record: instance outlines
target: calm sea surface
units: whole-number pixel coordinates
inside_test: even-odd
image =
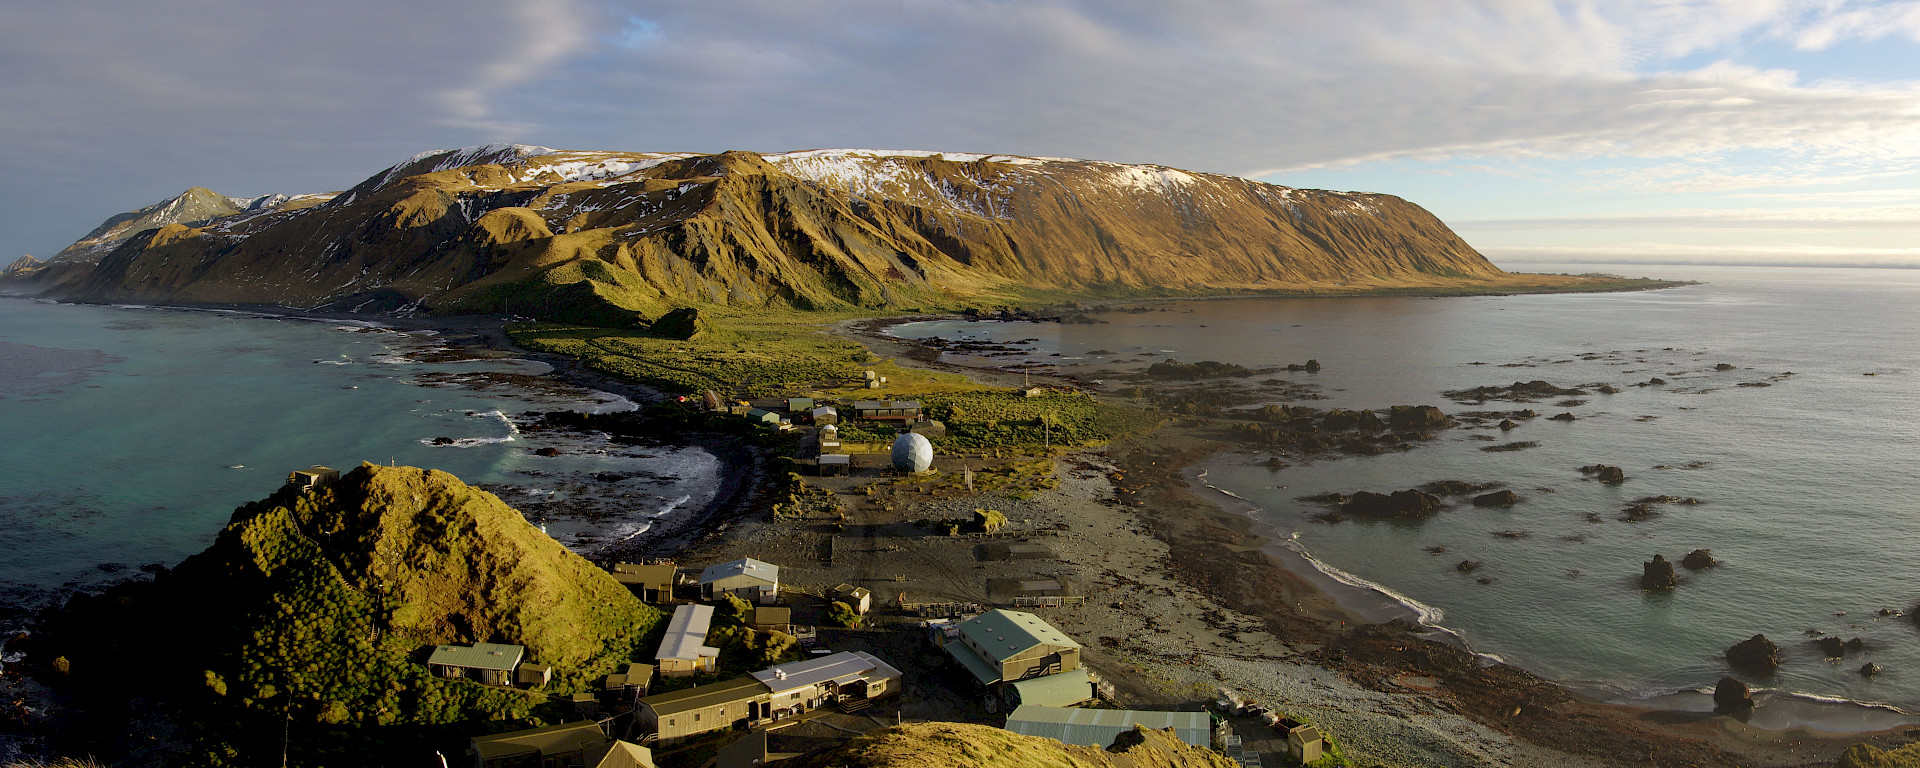
[[[144,308],[64,305],[0,297],[0,554],[0,626],[68,590],[134,575],[144,563],[172,564],[206,547],[237,506],[275,492],[290,470],[320,464],[346,470],[366,461],[443,469],[470,483],[485,483],[563,542],[583,551],[646,529],[658,516],[701,507],[711,496],[719,462],[698,448],[620,446],[595,435],[523,433],[516,422],[526,410],[628,410],[634,405],[615,396],[563,387],[537,392],[486,385],[469,375],[481,371],[541,373],[545,364],[517,361],[417,363],[438,345],[430,335],[381,331],[337,323]],[[565,452],[560,457],[537,457],[532,450],[549,444]],[[574,504],[586,495],[618,499],[617,504]]]
[[[1272,366],[1318,359],[1322,372],[1277,375],[1319,388],[1318,408],[1434,404],[1449,412],[1532,408],[1541,414],[1512,431],[1456,428],[1411,453],[1320,461],[1273,471],[1258,466],[1264,455],[1226,454],[1207,465],[1207,482],[1246,499],[1253,515],[1351,581],[1374,584],[1462,636],[1473,649],[1598,694],[1700,709],[1698,690],[1728,673],[1721,655],[1730,644],[1761,632],[1783,646],[1786,662],[1777,676],[1749,681],[1777,693],[1777,713],[1826,697],[1920,709],[1920,635],[1910,617],[1880,617],[1879,609],[1910,610],[1920,598],[1920,366],[1920,271],[1724,268],[1631,266],[1606,271],[1707,281],[1701,285],[1652,292],[1546,296],[1207,301],[1172,304],[1166,312],[1104,315],[1105,325],[936,322],[899,327],[898,335],[1006,341],[1034,338],[1029,356],[985,360],[994,364],[1031,360],[1072,367],[1177,358]],[[1323,508],[1296,499],[1321,492],[1392,491],[1443,479],[1505,483],[1524,499],[1510,510],[1475,509],[1463,499],[1425,522],[1326,524],[1311,519]],[[1536,380],[1567,387],[1608,382],[1622,391],[1560,408],[1557,401],[1463,405],[1441,397],[1445,391]],[[1642,563],[1658,553],[1673,561],[1696,548],[1711,548],[1721,567],[1689,574],[1671,594],[1638,590]],[[1665,506],[1658,517],[1634,523],[1619,519],[1630,500],[1657,495],[1701,498],[1701,506]],[[1811,632],[1865,640],[1867,651],[1828,661],[1809,642]],[[1624,467],[1629,481],[1616,487],[1586,480],[1578,469],[1596,462]],[[1505,453],[1480,449],[1509,441],[1537,441],[1538,447]],[[1893,724],[1869,712],[1853,723],[1827,716],[1835,725]],[[1856,672],[1868,660],[1885,669],[1869,680]],[[1469,558],[1485,565],[1468,576],[1454,567]],[[1657,376],[1666,386],[1631,387]]]

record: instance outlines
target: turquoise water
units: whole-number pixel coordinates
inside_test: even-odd
[[[381,331],[351,324],[160,309],[67,305],[0,297],[0,553],[0,605],[18,611],[36,607],[66,591],[132,575],[145,563],[171,564],[206,547],[237,506],[276,491],[290,470],[319,464],[346,469],[367,461],[438,468],[494,490],[569,545],[584,552],[649,528],[659,516],[698,508],[710,498],[719,462],[698,448],[614,445],[602,436],[522,432],[526,410],[623,410],[634,405],[615,396],[567,387],[538,392],[489,387],[469,376],[478,371],[542,373],[544,364],[518,361],[416,363],[440,345],[429,335]],[[618,503],[585,516],[579,510],[588,495],[613,497]],[[558,457],[537,457],[532,450],[551,444],[565,453]]]
[[[1318,359],[1323,371],[1276,375],[1319,388],[1318,408],[1434,404],[1449,412],[1532,408],[1542,415],[1507,434],[1491,428],[1449,430],[1412,453],[1317,461],[1274,471],[1258,466],[1266,455],[1225,454],[1206,465],[1207,481],[1248,501],[1254,516],[1353,581],[1377,585],[1461,636],[1474,650],[1508,660],[1545,677],[1623,699],[1642,700],[1711,685],[1727,671],[1720,654],[1733,643],[1760,632],[1783,646],[1786,663],[1778,675],[1749,682],[1778,692],[1884,703],[1920,712],[1920,634],[1907,617],[1878,617],[1878,609],[1908,610],[1920,596],[1920,407],[1920,343],[1920,271],[1630,267],[1631,274],[1709,281],[1678,289],[1620,294],[1412,299],[1232,300],[1173,304],[1164,312],[1104,315],[1109,324],[925,323],[899,327],[899,335],[1006,341],[1037,337],[1030,355],[968,362],[1049,362],[1071,373],[1095,349],[1111,350],[1135,368],[1165,357],[1272,366]],[[1505,483],[1524,498],[1511,510],[1475,509],[1463,499],[1425,522],[1326,524],[1312,519],[1322,508],[1296,499],[1321,492],[1392,491],[1444,479]],[[1584,405],[1556,408],[1555,401],[1462,405],[1440,397],[1444,391],[1540,379],[1562,386],[1610,382],[1622,392],[1586,396]],[[1723,566],[1683,577],[1672,593],[1648,594],[1636,588],[1642,563],[1657,553],[1675,561],[1695,548],[1710,548]],[[1618,519],[1629,500],[1662,494],[1703,499],[1702,506],[1666,506],[1657,518],[1629,523]],[[1829,662],[1809,644],[1808,630],[1867,641],[1868,651]],[[1577,469],[1595,462],[1623,466],[1630,480],[1618,487],[1587,481]],[[1510,453],[1479,450],[1506,441],[1538,441],[1539,447]],[[1869,680],[1855,671],[1868,660],[1886,669]],[[1466,558],[1485,564],[1470,576],[1453,567]],[[1670,382],[1662,387],[1631,387],[1654,376]],[[1576,422],[1545,420],[1566,411]]]

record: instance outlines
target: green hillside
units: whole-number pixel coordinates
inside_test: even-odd
[[[170,634],[90,635],[69,661],[74,677],[95,682],[118,673],[117,660],[157,660],[166,679],[196,678],[214,696],[245,709],[292,713],[297,719],[324,724],[429,724],[526,717],[545,699],[542,694],[436,678],[423,663],[434,646],[445,643],[497,642],[526,646],[526,660],[555,667],[548,693],[580,690],[626,661],[662,618],[604,572],[542,533],[496,497],[440,471],[362,465],[328,487],[312,490],[286,489],[240,508],[209,550],[190,558],[147,590],[77,605],[74,621],[164,621]]]

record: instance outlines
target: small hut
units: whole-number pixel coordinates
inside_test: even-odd
[[[308,470],[296,470],[290,473],[287,480],[287,484],[306,489],[316,488],[336,481],[339,477],[339,471],[319,465],[314,465]]]
[[[839,422],[839,415],[836,407],[822,405],[811,409],[810,416],[814,424],[818,425],[831,426]]]
[[[851,462],[850,455],[842,453],[820,455],[818,462],[818,473],[822,476],[850,475]]]
[[[845,602],[859,614],[867,614],[871,609],[871,591],[863,587],[856,587],[846,583],[841,583],[831,589],[831,597],[834,601]]]

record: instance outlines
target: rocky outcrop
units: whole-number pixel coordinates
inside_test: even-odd
[[[1872,662],[1867,662],[1857,670],[1858,674],[1863,677],[1874,677],[1883,669],[1878,665]]]
[[[1663,556],[1656,554],[1652,560],[1643,564],[1643,574],[1639,583],[1642,590],[1665,590],[1674,588],[1678,583],[1673,564],[1665,560]]]
[[[1719,562],[1712,557],[1711,551],[1707,549],[1696,549],[1685,555],[1680,564],[1689,570],[1697,571],[1715,567]]]
[[[1437,407],[1429,405],[1414,406],[1410,405],[1396,405],[1391,407],[1388,422],[1392,430],[1399,432],[1411,432],[1450,427],[1453,422]]]
[[[1754,708],[1754,703],[1748,686],[1743,682],[1730,676],[1721,678],[1712,693],[1715,705],[1714,712],[1722,714],[1737,714],[1747,712]]]
[[[1455,401],[1474,403],[1496,400],[1516,402],[1533,402],[1542,398],[1562,397],[1588,395],[1588,391],[1578,388],[1561,388],[1542,380],[1528,382],[1515,382],[1508,387],[1484,386],[1463,390],[1449,391],[1442,394]]]
[[[1831,659],[1842,658],[1849,653],[1857,653],[1866,649],[1863,639],[1857,637],[1843,641],[1838,637],[1829,636],[1809,641],[1822,651],[1823,655]]]
[[[1583,466],[1580,471],[1603,483],[1616,484],[1623,483],[1627,478],[1622,468],[1618,467],[1600,464]]]
[[[1472,498],[1472,504],[1477,507],[1509,507],[1518,503],[1519,499],[1518,495],[1510,490],[1502,490],[1478,496]]]
[[[765,155],[743,151],[712,155],[554,151],[534,146],[424,153],[322,202],[249,210],[204,189],[115,219],[73,246],[99,265],[74,275],[56,290],[72,298],[180,303],[277,303],[303,307],[341,305],[377,293],[438,311],[509,312],[556,320],[610,316],[652,320],[678,306],[706,304],[809,309],[949,307],[1006,301],[1040,292],[1117,291],[1171,295],[1249,291],[1500,285],[1512,281],[1427,211],[1393,196],[1291,189],[1225,176],[1093,161],[845,150]],[[134,235],[171,223],[188,224],[196,232],[158,246]]]
[[[1494,482],[1486,483],[1475,483],[1458,480],[1442,480],[1421,485],[1419,490],[1440,496],[1457,496],[1475,493],[1500,487],[1501,483]]]
[[[1780,648],[1761,633],[1736,644],[1728,649],[1725,655],[1729,665],[1739,670],[1762,676],[1773,674],[1780,666]]]
[[[1342,512],[1347,515],[1369,518],[1400,518],[1405,519],[1424,518],[1446,506],[1436,496],[1414,489],[1410,489],[1386,494],[1362,491],[1354,494],[1342,507]]]

